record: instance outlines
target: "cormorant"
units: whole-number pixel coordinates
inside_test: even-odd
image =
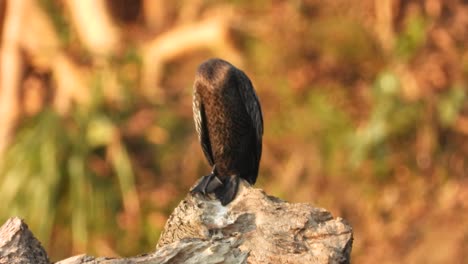
[[[198,68],[195,79],[193,97],[193,114],[197,133],[204,155],[213,169],[209,175],[204,176],[190,192],[195,193],[206,195],[214,192],[216,198],[220,200],[223,206],[229,204],[236,196],[240,179],[244,179],[252,185],[256,182],[262,150],[263,121],[261,107],[251,82],[245,73],[226,61],[214,57],[202,63]]]

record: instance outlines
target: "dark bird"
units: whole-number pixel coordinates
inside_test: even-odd
[[[204,176],[190,192],[195,193],[206,195],[214,192],[216,198],[220,200],[223,206],[229,204],[236,196],[240,179],[241,178],[253,185],[257,178],[262,149],[263,122],[260,104],[251,82],[244,72],[224,60],[214,58],[203,62],[199,67],[195,76],[193,99],[193,114],[197,133],[204,155],[213,169],[209,175]]]

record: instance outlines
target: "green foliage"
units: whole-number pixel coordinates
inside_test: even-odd
[[[404,59],[408,59],[416,53],[422,46],[426,40],[427,22],[422,16],[416,15],[409,18],[408,22],[402,33],[398,35],[396,43],[395,50],[396,56]]]
[[[4,220],[12,215],[18,215],[26,219],[31,228],[43,242],[47,243],[51,236],[54,223],[60,223],[69,218],[73,242],[82,246],[87,245],[91,235],[96,236],[120,229],[114,216],[123,210],[123,203],[136,194],[134,175],[129,155],[124,144],[119,137],[117,125],[103,110],[103,105],[96,102],[93,106],[87,109],[73,110],[73,114],[68,118],[61,117],[52,110],[45,110],[24,124],[19,129],[15,142],[7,152],[0,171],[0,186],[1,212],[0,219]],[[116,176],[100,173],[92,166],[93,162],[101,166],[109,166]]]
[[[449,126],[453,124],[456,119],[459,115],[464,102],[466,98],[466,89],[459,85],[453,87],[442,95],[438,102],[437,107],[439,119],[443,126]]]
[[[60,189],[63,166],[64,147],[68,144],[63,128],[57,115],[50,111],[46,111],[34,119],[26,123],[25,129],[19,131],[16,142],[9,150],[1,165],[0,184],[0,195],[2,202],[0,206],[1,217],[2,222],[12,215],[17,215],[30,219],[34,219],[34,223],[31,223],[32,229],[42,238],[47,238],[51,231],[57,209],[56,203],[61,193]]]
[[[361,164],[364,160],[370,158],[376,161],[376,167],[375,176],[381,176],[387,175],[389,171],[388,165],[389,149],[391,140],[402,135],[413,134],[416,129],[416,124],[420,121],[422,105],[418,102],[406,102],[400,98],[400,82],[397,76],[391,72],[384,72],[378,76],[374,86],[374,104],[370,116],[365,125],[359,128],[351,138],[352,151],[350,161],[352,166],[355,168]]]

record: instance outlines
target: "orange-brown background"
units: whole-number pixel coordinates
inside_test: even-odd
[[[1,2],[0,99],[0,221],[15,215],[23,217],[48,250],[53,260],[84,252],[97,255],[126,256],[147,252],[153,248],[167,217],[197,179],[209,171],[196,138],[191,115],[191,87],[196,66],[208,57],[221,57],[243,69],[252,80],[261,101],[265,122],[264,149],[257,186],[271,194],[292,202],[306,202],[329,209],[335,215],[347,219],[354,228],[353,263],[460,263],[468,257],[468,117],[467,90],[468,56],[468,3],[460,0],[269,1],[151,0],[8,0]]]

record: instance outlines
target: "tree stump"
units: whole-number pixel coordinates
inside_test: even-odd
[[[231,248],[230,253],[236,256],[235,261],[229,263],[244,263],[247,259],[247,263],[349,263],[352,244],[352,228],[341,218],[334,219],[330,213],[324,209],[314,207],[308,204],[293,204],[265,194],[262,190],[251,187],[243,181],[240,186],[238,195],[235,200],[225,207],[221,206],[220,201],[205,199],[203,197],[188,195],[173,212],[168,221],[158,243],[157,248],[176,242],[197,239],[201,241],[210,241],[213,245],[209,248],[213,250],[221,245],[229,244]],[[228,261],[228,255],[224,262]]]
[[[179,204],[168,220],[154,252],[135,257],[121,259],[80,255],[57,262],[57,264],[100,263],[261,263],[349,263],[353,239],[352,228],[342,218],[334,218],[327,210],[300,203],[289,203],[265,194],[262,190],[250,187],[247,183],[241,182],[238,195],[230,204],[224,207],[217,200],[190,194]],[[21,219],[12,218],[0,228],[0,263],[49,263],[46,253]]]

